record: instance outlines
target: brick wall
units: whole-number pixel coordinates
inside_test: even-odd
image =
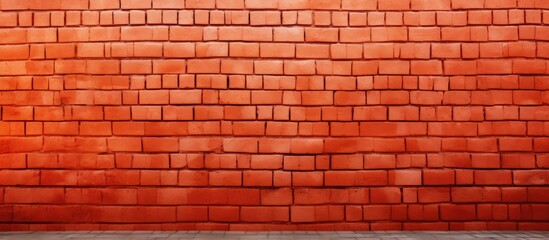
[[[482,229],[549,229],[549,0],[63,0],[0,0],[0,230],[143,229],[287,230]]]

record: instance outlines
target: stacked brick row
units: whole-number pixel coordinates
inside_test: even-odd
[[[0,0],[0,230],[144,229],[171,230],[284,230],[549,229],[549,0],[113,0]]]

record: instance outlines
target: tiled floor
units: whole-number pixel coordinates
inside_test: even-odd
[[[411,232],[401,232],[397,231],[383,232],[198,232],[194,231],[176,232],[151,232],[137,231],[133,232],[125,231],[92,231],[90,232],[0,232],[0,240],[9,239],[63,239],[94,240],[155,239],[207,240],[220,239],[243,240],[264,239],[289,240],[293,239],[298,240],[304,240],[315,239],[324,240],[333,239],[356,240],[399,239],[397,240],[428,239],[525,239],[549,239],[549,231],[483,231],[453,232],[432,231],[426,232],[419,231]]]

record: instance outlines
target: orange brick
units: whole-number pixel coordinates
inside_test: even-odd
[[[0,186],[0,210],[0,222],[25,223],[5,226],[21,230],[108,228],[213,230],[447,230],[546,229],[548,169],[549,87],[548,0],[104,0],[44,1],[0,0]]]

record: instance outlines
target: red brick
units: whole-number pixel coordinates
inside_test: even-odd
[[[534,151],[539,152],[543,152],[548,149],[549,145],[549,139],[547,138],[537,138],[535,139],[534,140]]]
[[[329,58],[330,53],[328,45],[310,44],[299,44],[297,45],[296,46],[296,58],[313,59],[322,59]]]
[[[521,202],[526,201],[527,197],[527,189],[525,189],[517,187],[511,187],[507,188],[503,188],[501,189],[502,197],[502,201],[509,202]]]
[[[132,168],[168,168],[169,164],[168,154],[134,154],[133,157]]]
[[[443,204],[445,205],[440,205],[440,212],[441,220],[471,220],[476,218],[476,214],[475,205],[461,205],[447,204]]]
[[[536,204],[532,206],[532,218],[535,220],[547,220],[547,216],[546,216],[549,211],[549,209],[543,204]]]
[[[168,74],[185,73],[186,71],[186,62],[183,60],[162,60],[160,61],[153,61],[153,73],[158,74]]]
[[[23,154],[4,154],[0,155],[0,166],[1,166],[5,169],[18,169],[25,168],[26,166],[26,156]]]
[[[459,58],[461,55],[461,48],[460,44],[450,44],[444,43],[442,44],[432,44],[432,52],[433,58]]]
[[[355,107],[353,113],[353,120],[386,120],[387,114],[387,108],[379,106],[375,107]]]
[[[130,138],[118,137],[116,138],[111,138],[107,140],[107,143],[109,151],[118,152],[129,152],[140,151],[142,150],[141,143],[141,139],[137,138]]]
[[[0,43],[26,43],[27,41],[27,30],[25,29],[3,29],[1,30],[0,31],[0,35],[2,39]]]
[[[273,173],[272,171],[256,170],[254,171],[244,171],[243,174],[243,186],[272,186],[273,184]]]
[[[254,169],[280,169],[282,168],[283,156],[281,155],[255,155],[251,157],[251,168]]]
[[[371,197],[370,201],[373,203],[400,203],[401,199],[401,193],[399,188],[391,187],[382,187],[378,188],[373,188],[369,191],[371,191]]]
[[[306,28],[305,31],[305,41],[308,42],[337,42],[339,38],[338,29],[313,28]]]
[[[380,96],[380,100],[382,104],[393,105],[403,105],[408,104],[410,99],[408,91],[383,91]]]
[[[517,171],[513,172],[513,183],[516,185],[535,185],[546,184],[549,180],[549,179],[546,172],[542,170],[520,170],[522,171]]]
[[[3,0],[0,5],[2,10],[22,10],[29,9],[30,5],[30,2],[22,2],[14,0]]]
[[[331,168],[334,169],[362,169],[364,160],[362,155],[333,155],[331,161]]]
[[[231,205],[259,205],[260,203],[260,190],[258,189],[229,189],[228,192],[228,204]]]
[[[391,207],[386,205],[369,205],[363,207],[363,212],[364,220],[374,221],[385,220],[390,220],[391,218]]]
[[[376,28],[372,28],[371,32],[372,36],[372,41],[377,42],[399,41],[407,41],[408,39],[408,32],[407,28],[401,27],[374,27]]]
[[[191,43],[164,43],[163,46],[164,57],[173,58],[188,58],[195,57],[195,45]]]
[[[256,107],[252,106],[225,106],[224,109],[224,118],[230,120],[254,120],[256,117]]]
[[[199,41],[203,39],[203,28],[193,27],[187,27],[174,26],[170,27],[169,35],[169,39],[175,41]]]
[[[171,90],[173,91],[169,91],[169,100],[171,104],[197,104],[201,103],[202,99],[202,91],[198,90]]]
[[[64,202],[65,198],[64,192],[63,188],[6,188],[4,195],[4,203],[28,203],[37,204],[41,203],[52,204],[60,204]]]
[[[286,139],[267,139],[263,138],[259,140],[259,152],[264,153],[290,153],[291,141]]]
[[[323,151],[324,141],[321,139],[292,139],[291,144],[291,153],[309,154],[314,153],[322,153]]]
[[[417,170],[396,170],[392,171],[389,171],[389,184],[392,185],[421,185],[422,183],[422,172]]]
[[[409,210],[409,216],[410,220],[439,220],[439,211],[438,206],[432,205],[410,205]]]
[[[143,138],[143,150],[147,152],[177,152],[179,149],[179,144],[178,139],[174,138]]]
[[[285,170],[314,170],[315,168],[315,158],[312,156],[285,156],[283,161],[284,169]]]
[[[365,169],[386,169],[395,168],[396,164],[396,157],[393,155],[365,155],[365,161],[364,165]]]
[[[452,167],[460,167],[467,168],[471,166],[471,157],[467,154],[453,153],[450,153],[443,155],[443,166]]]
[[[276,189],[262,189],[261,192],[261,205],[290,205],[292,202],[293,197],[292,190],[289,188],[278,188]]]
[[[370,35],[370,29],[364,28],[344,28],[340,29],[340,42],[347,43],[359,43],[368,42],[371,40]],[[359,58],[361,57],[357,55],[358,59]],[[352,53],[348,53],[349,56]]]
[[[359,127],[358,123],[331,123],[331,126],[330,131],[332,136],[358,136],[359,134]]]
[[[146,9],[151,8],[151,0],[146,0],[142,1],[138,0],[121,0],[121,5],[122,9]]]
[[[500,166],[500,156],[493,154],[476,154],[472,155],[472,167],[477,168],[499,168]]]
[[[500,146],[500,151],[532,151],[533,149],[532,139],[524,138],[500,138],[499,142]]]
[[[489,36],[489,40],[492,41],[513,40],[518,40],[518,28],[513,26],[490,26],[489,28],[488,26]]]
[[[148,74],[152,73],[152,63],[151,61],[143,60],[125,60],[121,62],[121,73],[124,74]]]
[[[345,10],[376,10],[377,6],[377,1],[375,0],[342,0],[342,9]]]
[[[399,0],[397,1],[392,2],[380,1],[378,3],[378,9],[381,10],[409,10],[410,8],[410,0]]]
[[[379,74],[396,75],[409,74],[410,72],[410,62],[406,61],[380,61],[379,70]]]
[[[178,181],[178,185],[183,186],[204,186],[208,185],[209,178],[208,177],[208,172],[204,171],[180,171],[179,174]]]
[[[251,93],[250,91],[242,90],[231,90],[227,91],[220,91],[220,96],[219,94],[220,101],[221,103],[228,104],[250,104],[251,102]]]
[[[411,0],[411,9],[414,10],[450,10],[451,8],[451,1],[449,0],[439,0],[435,1],[421,0]]]
[[[367,59],[389,59],[393,58],[395,54],[394,51],[394,44],[392,43],[367,43],[369,44],[364,44],[364,57]]]
[[[513,94],[513,102],[518,105],[537,105],[542,103],[541,99],[540,92],[536,91],[514,91]]]
[[[450,170],[424,170],[423,173],[423,184],[426,185],[447,185],[454,184],[455,182],[455,175],[454,171]]]
[[[29,52],[30,49],[28,45],[7,45],[5,46],[0,46],[0,59],[5,60],[13,60],[24,59],[28,59],[30,53]]]
[[[535,156],[532,154],[525,153],[527,154],[507,154],[502,156],[501,162],[501,166],[504,168],[533,168],[536,166],[535,161]]]
[[[153,8],[166,9],[183,9],[184,7],[184,1],[178,1],[162,0],[154,0],[156,1],[152,1],[153,7]]]
[[[208,207],[204,206],[178,206],[177,209],[177,221],[190,222],[203,221],[207,221],[208,217]]]
[[[289,207],[242,207],[241,210],[241,220],[244,222],[255,222],[253,223],[262,222],[285,222],[289,221]]]
[[[44,143],[43,150],[47,152],[63,151],[66,152],[74,151],[81,152],[105,152],[107,147],[106,142],[104,138],[95,138],[85,137],[87,138],[79,137],[50,137],[44,139]],[[32,148],[32,145],[27,146]]]
[[[238,121],[240,122],[233,122],[233,134],[237,136],[261,136],[265,135],[265,123],[263,122],[242,122]]]
[[[315,211],[314,206],[292,206],[290,211],[291,213],[291,221],[294,222],[314,222],[315,220]]]
[[[530,201],[541,202],[547,202],[547,194],[546,190],[548,189],[541,187],[533,187],[528,189],[528,198]],[[524,192],[523,193],[524,195]]]
[[[256,74],[267,74],[271,75],[278,74],[282,74],[283,72],[283,62],[281,61],[255,61],[254,64],[254,70]]]
[[[107,171],[105,172],[106,178],[106,183],[112,185],[134,185],[139,184],[139,179],[140,175],[139,171],[117,170],[110,170],[112,171]]]
[[[156,222],[175,221],[176,219],[176,211],[175,207],[136,207],[130,206],[122,208],[109,206],[110,207],[93,207],[93,213],[92,218],[97,219],[100,221],[107,221],[107,219],[115,219],[119,222],[145,222],[152,223]],[[131,214],[136,212],[141,212],[148,215],[146,217],[141,216],[143,215]]]
[[[450,75],[475,75],[477,72],[477,63],[474,61],[445,61],[444,64],[444,68],[445,74]]]
[[[238,222],[240,219],[240,214],[239,209],[238,207],[228,206],[213,206],[209,207],[209,217],[208,217],[211,221],[222,222]]]
[[[436,188],[419,188],[418,191],[418,199],[419,203],[432,203],[449,202],[450,200],[450,189],[448,188],[442,187],[438,187]]]
[[[325,174],[327,186],[379,186],[386,185],[388,181],[387,178],[387,171],[382,171],[374,170],[372,171],[359,171],[355,173],[346,171],[328,172]]]
[[[409,28],[409,35],[410,33],[409,40],[412,41],[440,41],[441,39],[441,32],[440,28],[432,27],[415,27],[413,28]]]
[[[311,186],[322,186],[323,184],[323,177],[324,179],[322,172],[293,172],[292,175],[292,185],[295,186],[302,187]]]
[[[422,123],[408,123],[402,122],[398,123],[394,123],[372,122],[365,123],[361,123],[360,128],[361,136],[384,136],[391,137],[400,136],[404,136],[425,135],[427,131],[427,125]]]
[[[411,74],[414,75],[440,75],[443,73],[442,62],[438,61],[431,60],[429,61],[420,61],[422,62],[416,61],[412,61],[411,64]]]
[[[249,74],[253,73],[253,61],[245,60],[222,60],[221,63],[221,73],[238,74]]]
[[[209,173],[209,185],[214,186],[241,186],[242,184],[242,176],[240,172],[236,171],[214,171]]]
[[[244,7],[244,0],[217,0],[216,3],[217,7],[221,9],[243,9]]]
[[[3,181],[6,186],[25,185],[35,185],[39,184],[40,180],[40,173],[41,172],[32,170],[26,171],[8,170],[4,170],[0,175],[0,179],[3,180]]]
[[[302,93],[302,101],[303,105],[329,105],[333,104],[333,93],[329,91],[308,91]]]
[[[374,152],[404,152],[405,150],[405,141],[402,139],[376,139],[374,142]]]
[[[44,134],[47,135],[78,135],[79,130],[77,129],[79,128],[77,122],[47,122],[45,123],[44,124]]]
[[[314,61],[306,60],[297,61],[293,60],[295,61],[285,61],[284,64],[284,72],[285,74],[306,75],[311,75],[315,73],[316,72],[315,67],[315,63]]]
[[[2,110],[2,119],[5,120],[33,120],[33,108],[31,107],[18,107],[4,106]]]
[[[474,175],[475,181],[476,184],[485,185],[504,185],[511,184],[512,180],[511,172],[510,171],[500,170],[477,170],[479,171],[475,171]]]

